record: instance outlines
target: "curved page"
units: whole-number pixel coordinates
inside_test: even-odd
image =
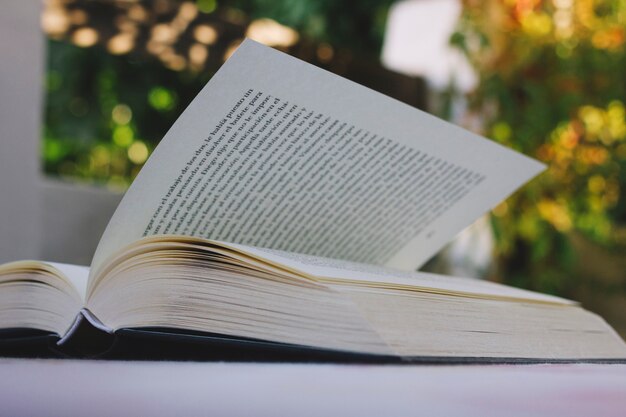
[[[247,39],[204,88],[168,132],[126,194],[106,230],[92,264],[93,274],[109,254],[144,235],[178,234],[339,259],[414,269],[428,259],[456,234],[544,168],[542,164],[383,95]]]

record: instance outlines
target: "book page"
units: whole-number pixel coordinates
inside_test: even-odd
[[[86,297],[88,277],[89,275],[89,267],[70,264],[46,261],[46,263],[61,272],[66,279],[70,282],[80,295],[84,302]]]
[[[92,265],[93,274],[109,254],[144,235],[179,234],[340,259],[414,269],[426,261],[456,234],[544,168],[542,164],[397,101],[248,39],[212,78],[168,132],[125,195],[102,238]]]
[[[223,244],[244,253],[257,257],[273,264],[297,270],[327,282],[340,284],[345,283],[353,283],[393,289],[403,289],[423,291],[433,290],[435,292],[473,296],[513,299],[547,303],[573,305],[577,303],[563,298],[507,286],[492,282],[468,278],[454,277],[430,273],[413,271],[403,271],[393,268],[301,254],[235,244]]]
[[[35,276],[41,275],[46,276],[53,276],[61,280],[80,296],[81,300],[85,301],[88,279],[90,270],[89,267],[63,263],[47,261],[29,260],[23,260],[0,264],[0,274],[32,274]]]

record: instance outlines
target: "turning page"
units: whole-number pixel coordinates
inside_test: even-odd
[[[415,269],[440,249],[452,237],[544,168],[540,163],[374,91],[247,39],[209,82],[171,128],[127,192],[103,235],[92,265],[92,274],[112,252],[145,235],[178,234],[345,260]]]

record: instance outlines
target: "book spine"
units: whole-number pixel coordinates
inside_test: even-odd
[[[102,356],[112,348],[116,341],[116,337],[112,329],[103,324],[93,313],[86,309],[82,309],[77,316],[71,327],[61,339],[60,338],[55,349],[68,356],[88,358],[93,358]]]

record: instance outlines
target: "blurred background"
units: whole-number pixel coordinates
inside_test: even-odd
[[[186,0],[45,0],[41,3],[12,1],[0,21],[0,53],[5,57],[0,82],[2,113],[0,167],[0,189],[2,213],[17,213],[0,220],[2,259],[32,257],[88,264],[101,233],[121,196],[168,128],[246,36],[286,52],[462,126],[547,163],[548,170],[472,226],[425,266],[427,270],[487,279],[580,300],[585,307],[602,315],[626,337],[626,0]],[[39,214],[32,212],[34,206],[43,207]],[[18,127],[6,127],[9,120]]]

